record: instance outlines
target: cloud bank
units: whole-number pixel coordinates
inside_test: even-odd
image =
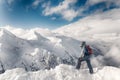
[[[119,7],[120,6],[119,3],[120,5],[120,0],[113,0],[115,1],[111,0],[107,1],[109,0],[87,0],[85,4],[83,6],[79,6],[76,10],[75,8],[75,4],[78,3],[78,0],[63,0],[65,1],[61,2],[56,6],[52,6],[49,4],[45,6],[44,7],[43,14],[46,16],[50,16],[55,15],[53,14],[59,15],[64,19],[68,21],[71,21],[75,18],[79,16],[87,16],[83,13],[88,10],[89,10],[89,8],[98,4],[103,3],[106,5],[100,8],[102,9],[97,9],[97,10],[92,12],[92,13],[96,12],[94,13],[98,12],[97,13],[103,12],[103,9],[108,9],[112,6],[114,5],[114,7]]]
[[[117,35],[116,34],[120,33],[120,14],[119,16],[120,9],[113,9],[111,10],[101,13],[94,15],[89,16],[79,20],[68,25],[62,26],[64,27],[59,28],[56,30],[55,31],[55,32],[59,32],[61,34],[76,38],[80,40],[81,40],[81,37],[87,37],[85,38],[91,37],[91,39],[93,38],[97,38],[96,37],[100,39],[102,38],[104,41],[105,39],[106,38],[106,41],[110,41],[108,40],[110,37],[105,37],[108,36],[108,33],[113,33],[109,36]],[[113,37],[110,39],[114,39],[118,37]],[[99,35],[100,33],[102,35]],[[105,36],[104,37],[104,38],[101,37]],[[98,35],[96,35],[97,33]],[[80,34],[81,33],[83,34]]]
[[[78,11],[76,11],[72,8],[74,7],[69,7],[72,6],[78,1],[76,0],[64,0],[64,1],[59,3],[57,6],[53,7],[52,7],[48,4],[47,6],[46,4],[45,11],[44,9],[43,14],[46,16],[56,14],[58,14],[62,16],[62,18],[67,20],[70,21],[78,15]]]

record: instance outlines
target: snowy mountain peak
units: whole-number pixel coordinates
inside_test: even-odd
[[[0,37],[5,36],[9,36],[14,37],[16,36],[7,30],[2,28],[0,28]]]
[[[4,33],[3,29],[0,29],[0,38]]]
[[[34,32],[34,33],[37,37],[38,40],[43,40],[44,41],[48,40],[48,39],[44,37],[39,33],[35,31]]]
[[[77,49],[78,43],[80,43],[80,42],[71,38],[69,38],[61,36],[55,36],[54,34],[46,37],[46,36],[41,35],[40,33],[33,30],[27,31],[24,32],[27,34],[23,34],[21,33],[20,37],[13,32],[14,33],[10,33],[13,31],[9,30],[9,31],[3,28],[0,32],[1,33],[0,42],[0,54],[1,52],[0,57],[1,63],[4,67],[4,70],[11,69],[17,67],[25,68],[28,71],[34,71],[34,70],[54,68],[57,65],[61,63],[72,64],[72,66],[74,62],[74,65],[77,58],[71,56],[77,56],[79,53]],[[71,46],[73,42],[75,42],[74,46],[76,46],[76,49],[75,49]],[[53,39],[57,39],[55,41],[51,40]],[[21,38],[21,36],[24,36],[24,38]],[[0,68],[2,67],[1,65]],[[26,39],[25,37],[26,35]]]

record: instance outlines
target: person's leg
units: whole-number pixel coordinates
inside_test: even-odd
[[[88,68],[89,68],[89,72],[92,74],[93,73],[93,69],[91,64],[90,59],[88,59],[86,60],[87,64]]]
[[[81,63],[83,60],[83,58],[79,58],[76,66],[76,69],[80,69],[81,65]]]

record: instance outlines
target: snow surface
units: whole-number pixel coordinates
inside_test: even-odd
[[[0,80],[75,80],[107,80],[120,80],[119,74],[120,72],[120,20],[119,9],[112,9],[114,10],[93,16],[93,15],[82,19],[74,23],[67,25],[55,30],[51,31],[52,30],[38,28],[32,29],[28,29],[14,28],[9,26],[3,27],[0,28],[0,73],[5,72],[6,73],[0,74]],[[85,41],[92,47],[94,55],[91,55],[91,60],[93,68],[95,73],[92,75],[90,75],[87,67],[85,62],[82,63],[81,70],[76,70],[75,68],[76,62],[80,54],[80,47],[81,41]]]
[[[64,65],[62,64],[58,66],[54,69],[46,70],[42,70],[34,72],[26,72],[24,69],[18,68],[10,70],[8,70],[3,74],[0,75],[0,80],[118,80],[120,79],[119,72],[120,74],[120,69],[113,67],[108,67],[108,66],[101,68],[94,68],[94,71],[96,71],[95,73],[91,75],[90,73],[89,75],[88,69],[78,70],[77,70],[72,66]]]

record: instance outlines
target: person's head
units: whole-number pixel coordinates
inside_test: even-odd
[[[84,40],[81,45],[81,47],[87,44],[86,43]]]

